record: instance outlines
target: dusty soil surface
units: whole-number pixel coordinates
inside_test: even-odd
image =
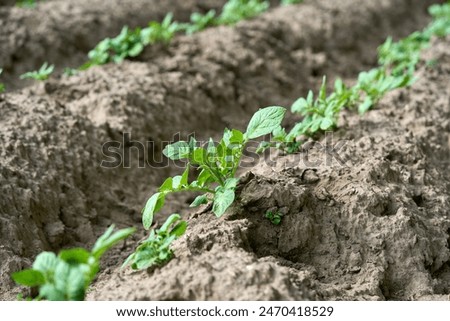
[[[137,160],[160,159],[161,142],[170,140],[179,129],[182,137],[195,131],[199,139],[220,133],[226,125],[242,129],[252,113],[260,107],[276,104],[288,106],[294,99],[320,83],[322,75],[352,77],[375,62],[376,48],[389,34],[399,38],[423,27],[427,23],[426,7],[435,1],[403,0],[375,2],[368,0],[334,2],[310,1],[296,7],[276,8],[254,20],[239,23],[235,28],[220,27],[189,37],[178,37],[170,46],[148,49],[138,61],[93,68],[74,77],[49,80],[44,84],[0,96],[0,258],[0,297],[11,300],[18,291],[9,277],[10,273],[29,266],[35,255],[43,250],[56,250],[68,246],[89,246],[111,221],[120,226],[140,225],[140,210],[146,199],[164,177],[180,170],[168,168],[138,168],[135,161],[130,168],[101,168],[103,143],[113,140],[123,142],[122,158],[136,144],[123,141],[123,134],[129,132],[133,141],[153,141],[155,148],[137,156],[136,150],[130,151]],[[370,113],[362,123],[350,114],[343,122],[342,139],[350,139],[344,150],[354,165],[319,166],[302,174],[298,165],[284,171],[279,163],[273,169],[260,165],[241,184],[240,203],[221,221],[201,212],[190,220],[190,233],[177,243],[177,259],[151,274],[125,272],[124,276],[115,270],[143,234],[139,234],[123,248],[113,251],[104,264],[105,269],[90,299],[334,299],[375,299],[420,298],[427,294],[446,294],[445,274],[448,203],[448,185],[435,158],[448,152],[448,124],[439,131],[428,119],[433,115],[420,110],[411,118],[418,131],[408,142],[402,129],[408,128],[406,115],[400,122],[402,126],[386,124],[394,118],[396,108],[406,108],[409,91],[402,91],[403,96],[387,98],[380,110]],[[410,98],[411,103],[426,97],[437,119],[448,119],[448,105],[443,104],[446,96],[436,96],[439,80],[425,87],[421,80],[416,87],[427,92]],[[275,227],[261,219],[262,212],[273,207],[281,208],[286,214],[282,226]],[[157,219],[160,223],[166,214],[184,209],[186,197],[179,197]],[[424,77],[445,77],[445,64],[424,72]],[[409,146],[420,153],[417,168],[410,164]],[[181,279],[164,277],[182,271]],[[134,292],[133,288],[144,284],[147,290]],[[379,144],[380,137],[393,140],[388,144]],[[191,273],[203,269],[210,277]],[[430,142],[433,133],[443,135]],[[391,160],[383,148],[391,148]],[[322,158],[324,151],[317,150],[315,155]],[[422,128],[416,120],[421,117],[424,123]],[[406,280],[415,274],[418,281]],[[121,285],[121,293],[111,288]],[[395,136],[401,141],[393,145]]]

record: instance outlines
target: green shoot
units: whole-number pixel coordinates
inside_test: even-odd
[[[20,0],[16,1],[16,7],[27,8],[35,8],[38,2],[38,0]],[[40,0],[43,1],[45,0]]]
[[[194,200],[190,207],[194,207],[213,201],[212,209],[217,217],[222,216],[235,199],[235,189],[239,179],[235,177],[245,147],[249,140],[263,136],[270,133],[279,127],[286,111],[283,107],[274,106],[261,109],[255,113],[249,123],[245,133],[235,129],[225,129],[223,137],[217,146],[211,138],[206,146],[198,146],[197,142],[193,137],[189,142],[181,141],[166,146],[163,151],[164,155],[172,160],[186,160],[187,162],[185,170],[182,175],[167,178],[164,182],[157,193],[150,197],[143,211],[143,222],[144,228],[149,229],[152,223],[154,214],[164,206],[166,196],[170,193],[185,191],[198,192],[204,193]],[[194,181],[189,182],[188,176],[191,165],[197,166],[200,172]]]
[[[90,252],[82,248],[76,248],[60,251],[57,257],[53,252],[43,252],[38,255],[33,263],[32,268],[13,273],[12,276],[13,280],[19,284],[31,287],[39,287],[39,295],[37,299],[46,299],[52,301],[75,301],[84,300],[87,289],[95,277],[99,270],[99,261],[104,252],[133,233],[136,229],[132,228],[123,229],[118,231],[113,234],[114,224],[99,238]]]
[[[424,33],[429,36],[431,35],[435,35],[439,37],[444,37],[450,34],[450,2],[440,5],[436,4],[429,7],[429,13],[433,18],[433,22],[425,29]]]
[[[63,73],[65,76],[70,77],[76,75],[79,71],[77,69],[66,67],[65,69],[64,67]]]
[[[20,79],[34,79],[40,81],[42,81],[47,80],[54,70],[54,65],[49,66],[47,62],[45,62],[40,68],[39,70],[25,73],[20,76]]]
[[[303,116],[303,120],[295,125],[289,132],[280,127],[275,129],[272,133],[272,142],[262,142],[258,150],[260,152],[271,147],[275,147],[287,153],[295,153],[301,145],[299,139],[303,136],[310,137],[316,134],[336,127],[340,111],[344,108],[352,108],[358,105],[358,111],[362,115],[374,106],[386,93],[395,89],[411,85],[415,81],[414,72],[419,61],[421,50],[427,47],[432,36],[442,36],[450,34],[450,3],[442,5],[432,5],[429,10],[434,19],[432,23],[422,32],[415,32],[409,36],[397,42],[393,42],[392,38],[388,38],[378,49],[380,67],[359,74],[357,85],[350,88],[346,87],[342,81],[338,79],[335,83],[334,92],[329,95],[326,94],[325,77],[317,98],[314,100],[314,94],[310,91],[306,98],[299,98],[291,107],[292,112],[297,113]]]
[[[303,2],[303,0],[281,0],[281,4],[283,5],[298,4]]]
[[[224,6],[221,14],[218,19],[219,24],[230,25],[235,24],[242,20],[251,18],[256,16],[268,10],[269,6],[269,1],[253,0],[229,0]]]
[[[141,33],[141,37],[144,45],[159,43],[167,43],[171,41],[174,36],[176,32],[180,30],[180,26],[177,22],[173,21],[173,14],[169,12],[161,23],[153,21],[149,23],[149,27],[142,29]]]
[[[166,221],[162,227],[158,230],[151,230],[150,235],[143,243],[138,246],[134,253],[129,256],[123,264],[122,268],[130,264],[132,269],[139,270],[146,269],[153,266],[159,266],[169,261],[173,256],[173,252],[170,247],[171,243],[185,233],[187,226],[187,221],[182,221],[180,215],[176,214],[172,214]]]
[[[283,216],[281,213],[277,212],[267,211],[264,216],[273,224],[275,225],[279,225],[281,223],[282,217]]]
[[[217,25],[218,23],[215,10],[210,10],[210,11],[203,15],[199,13],[193,13],[190,18],[191,23],[184,24],[180,24],[180,29],[184,29],[187,35],[191,35],[192,34],[203,30],[211,26]]]
[[[387,73],[384,68],[376,68],[366,72],[361,72],[358,78],[358,82],[355,88],[362,91],[365,95],[365,98],[359,106],[358,110],[360,114],[364,114],[366,112],[383,97],[388,92],[394,89],[403,87],[411,84],[414,78],[412,73],[408,72],[397,76]]]
[[[2,83],[0,83],[0,93],[4,92],[5,90],[5,85]],[[2,74],[3,70],[3,69],[0,68],[0,76]]]
[[[283,128],[279,127],[272,132],[272,143],[262,142],[258,150],[260,152],[271,147],[275,147],[287,153],[293,153],[297,151],[301,144],[296,139],[301,136],[306,136],[310,137],[316,134],[317,132],[330,130],[336,127],[340,111],[346,106],[350,106],[353,102],[358,99],[358,93],[352,88],[347,88],[341,80],[337,79],[335,83],[335,91],[327,97],[326,88],[326,79],[324,76],[317,98],[314,100],[314,93],[310,90],[306,98],[300,98],[291,105],[291,112],[299,114],[303,116],[303,121],[296,124],[289,133]]]
[[[143,29],[139,28],[132,30],[125,26],[117,37],[113,38],[106,38],[99,43],[95,48],[88,53],[89,61],[79,68],[82,70],[87,69],[94,65],[102,65],[111,62],[120,63],[125,59],[129,57],[137,57],[144,49],[147,45],[161,42],[165,43],[170,41],[179,29],[178,23],[172,21],[173,16],[170,12],[161,23],[157,22],[150,22],[148,27]]]

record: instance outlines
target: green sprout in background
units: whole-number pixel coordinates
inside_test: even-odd
[[[283,216],[282,213],[278,212],[271,211],[267,211],[264,216],[266,218],[273,224],[275,225],[279,225],[281,224],[282,216]]]
[[[218,19],[219,24],[230,25],[235,24],[240,21],[246,19],[252,18],[268,10],[269,6],[269,1],[253,0],[229,0],[223,7],[222,12]]]
[[[5,86],[4,84],[0,82],[0,93],[4,92],[5,90]],[[2,74],[3,70],[3,69],[0,68],[0,75]]]
[[[54,70],[54,65],[49,66],[47,62],[45,62],[41,67],[39,70],[25,73],[20,76],[20,79],[34,79],[40,81],[42,81],[47,80]]]
[[[303,2],[305,0],[281,0],[281,4],[283,5],[298,4]]]
[[[37,6],[38,0],[20,0],[16,1],[16,7],[27,8],[35,8]],[[43,1],[45,0],[40,0]]]

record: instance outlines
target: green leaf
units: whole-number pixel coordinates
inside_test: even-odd
[[[43,274],[39,271],[32,269],[26,269],[12,274],[12,278],[16,283],[27,286],[32,287],[41,285],[45,283],[45,278]]]
[[[234,189],[237,185],[238,181],[239,183],[239,178],[229,178],[225,181],[224,188],[227,189]]]
[[[171,231],[170,234],[175,236],[178,237],[182,236],[185,232],[187,228],[187,223],[186,221],[182,221],[176,225]]]
[[[159,230],[161,232],[167,232],[170,226],[176,222],[181,219],[181,217],[180,215],[175,213],[175,214],[170,215],[166,220],[166,221],[163,225]]]
[[[200,173],[196,181],[199,187],[201,187],[206,186],[204,185],[213,181],[213,179],[210,172],[204,169],[200,172]]]
[[[202,195],[200,195],[196,197],[194,201],[190,204],[190,207],[197,207],[203,204],[207,204],[208,203],[208,199],[206,194]]]
[[[36,258],[33,264],[33,269],[41,272],[45,274],[46,276],[48,272],[52,272],[55,268],[57,264],[57,258],[55,254],[51,252],[41,252]]]
[[[332,119],[328,118],[323,118],[321,122],[320,127],[321,130],[327,130],[334,126],[334,121]]]
[[[163,154],[170,159],[174,160],[178,160],[187,158],[189,155],[190,151],[190,147],[188,143],[184,141],[180,141],[175,143],[167,145],[163,150]]]
[[[229,147],[230,145],[237,144],[242,144],[244,140],[244,135],[241,131],[234,129],[230,130],[226,130],[224,133],[223,140],[224,141],[226,146]]]
[[[151,226],[153,221],[154,212],[155,213],[158,211],[163,207],[165,199],[165,194],[163,193],[156,193],[148,200],[143,210],[143,217],[142,219],[144,228],[148,230]]]
[[[66,262],[70,264],[87,264],[89,259],[91,255],[92,254],[83,248],[72,248],[74,249],[64,250],[60,251],[58,257]]]
[[[185,169],[183,173],[180,181],[180,185],[184,186],[188,185],[188,179],[190,168],[189,164],[188,164]]]
[[[272,106],[261,109],[254,114],[248,125],[245,135],[245,140],[256,138],[270,133],[280,125],[286,112],[286,108],[276,106]]]
[[[160,185],[159,191],[163,193],[165,192],[169,192],[173,191],[173,179],[174,178],[170,177],[168,178],[167,178],[161,186]]]
[[[234,189],[224,189],[220,187],[219,188],[214,196],[213,212],[214,212],[217,217],[221,217],[226,211],[233,202],[235,198],[235,194]]]
[[[120,241],[126,238],[135,232],[136,228],[130,228],[122,229],[112,234],[114,228],[113,224],[95,243],[91,252],[94,257],[98,260],[104,253],[106,251]]]
[[[80,301],[84,299],[85,293],[85,289],[87,285],[87,281],[83,272],[79,268],[78,266],[72,266],[67,263],[63,261],[58,261],[55,271],[54,280],[55,288],[64,294],[64,300],[76,301]],[[51,293],[51,296],[55,294],[59,296],[59,293]]]

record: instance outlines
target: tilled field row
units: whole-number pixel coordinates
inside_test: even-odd
[[[190,37],[179,37],[167,48],[149,48],[139,61],[93,68],[68,79],[55,80],[19,92],[9,93],[1,97],[0,105],[1,171],[0,235],[3,246],[0,251],[1,290],[5,291],[13,286],[8,274],[31,264],[30,260],[42,249],[55,249],[68,245],[89,244],[111,220],[121,225],[139,224],[141,208],[153,185],[160,182],[160,177],[167,175],[169,169],[101,168],[103,143],[111,140],[122,141],[124,133],[130,132],[133,140],[159,142],[170,139],[177,130],[183,135],[198,131],[199,136],[221,132],[225,126],[240,127],[257,108],[269,105],[286,105],[319,82],[322,74],[350,77],[375,61],[376,48],[388,35],[403,36],[423,27],[427,20],[426,7],[435,1],[396,0],[379,3],[367,0],[333,2],[324,0],[305,3],[294,10],[288,7],[275,9],[254,20],[242,22],[235,28],[221,27],[209,30]],[[149,153],[158,156],[159,150]]]

